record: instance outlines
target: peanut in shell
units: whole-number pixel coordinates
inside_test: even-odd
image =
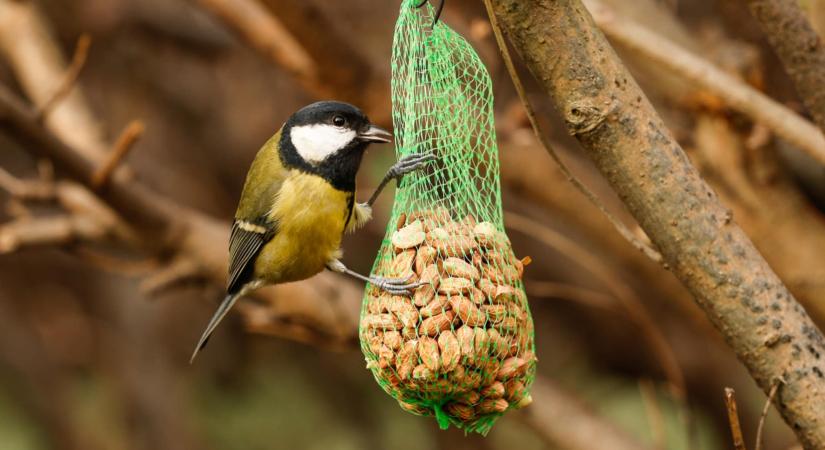
[[[419,326],[419,333],[426,336],[435,337],[442,331],[450,328],[455,317],[455,313],[451,311],[444,311],[446,312],[424,319]]]
[[[395,315],[387,313],[382,313],[380,314],[369,314],[362,319],[362,326],[369,329],[392,330],[397,330],[403,327],[402,323]]]
[[[457,418],[463,421],[468,422],[472,420],[476,415],[475,409],[471,406],[463,403],[455,402],[449,402],[445,407],[446,412],[452,416]]]
[[[496,381],[491,384],[483,388],[480,393],[482,397],[495,399],[504,397],[505,393],[505,387],[503,383],[499,381]]]
[[[469,278],[450,277],[441,279],[438,290],[441,294],[454,295],[466,293],[472,288],[474,283]]]
[[[457,367],[460,360],[461,352],[458,340],[454,333],[450,330],[446,330],[441,332],[437,340],[440,352],[441,360],[441,365],[444,371],[448,372],[453,370]]]
[[[436,340],[427,336],[419,338],[418,349],[419,357],[424,365],[434,373],[438,373],[441,366],[441,360],[439,350],[439,346]]]
[[[450,305],[448,301],[448,297],[443,295],[437,295],[424,307],[420,308],[419,312],[421,316],[427,318],[445,312],[446,309],[450,309]]]
[[[446,274],[452,277],[469,279],[475,282],[481,277],[477,268],[463,260],[455,257],[449,257],[443,261],[443,269]]]
[[[464,324],[473,327],[483,326],[487,320],[487,316],[480,310],[476,307],[474,303],[467,298],[459,295],[449,297],[449,302],[453,310]]]
[[[394,232],[391,238],[391,242],[396,249],[404,250],[414,248],[423,243],[426,237],[426,234],[423,229],[423,224],[419,221],[415,221]]]
[[[509,403],[501,397],[496,399],[486,399],[479,402],[475,409],[478,414],[482,415],[486,414],[501,413],[505,412],[509,408]]]

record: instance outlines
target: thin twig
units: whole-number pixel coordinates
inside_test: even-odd
[[[773,382],[761,414],[758,424],[756,437],[755,450],[761,450],[762,446],[762,434],[767,415],[774,398],[777,393],[779,388],[785,381],[781,378],[776,378]]]
[[[116,141],[112,151],[104,162],[94,173],[91,182],[92,189],[98,190],[104,187],[117,167],[133,147],[144,131],[145,127],[142,121],[133,119],[121,133]]]
[[[89,48],[91,44],[91,36],[87,33],[83,33],[78,39],[71,62],[64,76],[59,85],[51,97],[36,110],[38,120],[44,120],[49,114],[71,91],[76,81],[86,62]]]
[[[525,287],[529,296],[533,297],[554,298],[572,301],[589,307],[605,309],[613,311],[620,309],[620,303],[612,296],[599,291],[569,284],[556,282],[533,280],[525,280]]]
[[[557,164],[569,182],[578,190],[595,206],[602,212],[621,235],[634,247],[642,252],[652,260],[658,263],[662,263],[662,255],[650,245],[641,240],[611,213],[607,209],[596,195],[585,186],[579,179],[574,176],[555,150],[546,136],[541,130],[533,108],[526,93],[525,89],[516,71],[511,57],[489,0],[484,0],[491,25],[506,67],[521,101],[536,137],[551,157]]]
[[[4,190],[10,194],[15,197],[20,197],[23,190],[23,182],[8,172],[4,168],[0,167],[0,189]]]
[[[203,269],[198,265],[196,261],[186,257],[178,257],[173,260],[142,281],[140,285],[141,292],[149,297],[159,297],[163,292],[181,284],[186,281],[199,278],[203,279]]]
[[[740,422],[738,412],[734,389],[727,387],[725,389],[725,402],[727,410],[729,422],[731,430],[734,447],[737,450],[747,450],[744,440]]]
[[[80,259],[92,266],[104,272],[127,277],[138,277],[143,276],[158,268],[159,264],[157,260],[152,258],[148,258],[137,260],[131,260],[107,254],[92,248],[85,246],[79,245],[72,248],[72,253]]]
[[[3,224],[0,228],[0,254],[10,253],[25,247],[46,245],[51,246],[68,244],[80,240],[96,241],[101,239],[105,236],[106,230],[100,226],[92,217],[73,215],[63,215],[54,217],[39,218],[27,220],[19,220]]]
[[[20,200],[49,200],[53,198],[55,193],[53,183],[48,182],[41,180],[21,180],[0,167],[0,188],[8,192],[13,197]]]

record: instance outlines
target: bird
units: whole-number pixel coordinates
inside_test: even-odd
[[[431,153],[415,153],[401,158],[391,167],[367,202],[359,203],[355,200],[356,175],[367,147],[374,143],[391,143],[392,134],[371,122],[360,109],[347,103],[335,101],[321,101],[306,106],[294,113],[272,137],[263,144],[249,168],[235,215],[229,239],[229,269],[226,294],[205,329],[190,359],[190,364],[203,348],[218,325],[239,298],[263,286],[307,279],[326,269],[362,280],[392,294],[404,294],[421,285],[405,279],[362,275],[349,269],[341,260],[342,254],[340,247],[343,235],[360,228],[372,218],[372,205],[389,182],[421,168],[436,157]]]

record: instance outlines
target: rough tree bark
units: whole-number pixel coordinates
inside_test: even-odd
[[[777,380],[785,382],[774,402],[805,448],[825,448],[825,354],[825,338],[733,220],[730,210],[724,207],[691,164],[662,121],[598,29],[580,0],[493,0],[495,11],[525,62],[544,90],[549,94],[568,127],[661,252],[670,268],[689,290],[766,394]]]
[[[794,84],[802,102],[814,118],[821,130],[825,131],[825,44],[807,18],[805,13],[801,8],[798,0],[746,0],[752,13],[759,23]]]

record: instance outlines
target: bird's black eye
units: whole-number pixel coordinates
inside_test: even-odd
[[[335,126],[339,127],[343,127],[345,126],[347,122],[345,118],[341,115],[337,115],[333,118],[332,122]]]

